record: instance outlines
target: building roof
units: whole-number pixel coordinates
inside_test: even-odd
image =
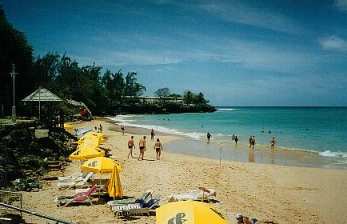
[[[45,102],[59,102],[63,101],[63,100],[53,93],[47,89],[40,87],[39,88],[29,95],[22,100],[24,102],[34,102],[38,101]]]

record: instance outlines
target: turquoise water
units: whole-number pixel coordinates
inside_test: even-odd
[[[255,135],[258,144],[268,145],[271,138],[275,136],[280,146],[291,149],[317,151],[323,156],[347,158],[347,107],[238,107],[224,107],[213,113],[178,114],[156,115],[121,115],[116,117],[117,120],[127,125],[148,128],[153,128],[158,131],[183,135],[196,139],[205,139],[206,132],[211,132],[214,141],[223,141],[230,140],[232,134],[238,134],[241,143],[247,144],[250,135]]]

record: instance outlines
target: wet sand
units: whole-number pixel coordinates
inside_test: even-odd
[[[140,196],[146,189],[152,189],[156,195],[160,195],[163,204],[170,194],[190,191],[202,186],[209,188],[214,188],[217,192],[217,199],[221,202],[214,205],[221,213],[227,217],[230,223],[235,223],[234,214],[239,213],[262,220],[269,220],[279,223],[344,223],[347,218],[346,208],[347,204],[347,171],[340,169],[330,169],[299,167],[244,162],[224,161],[220,164],[219,160],[210,159],[183,154],[169,153],[166,147],[179,141],[180,137],[176,136],[159,135],[165,147],[162,160],[156,161],[153,146],[154,142],[149,140],[145,156],[146,160],[140,162],[136,158],[127,160],[127,139],[134,134],[136,143],[147,130],[132,129],[132,134],[127,133],[123,136],[116,125],[103,119],[89,122],[81,122],[78,126],[93,126],[102,123],[107,139],[106,144],[112,145],[113,157],[121,163],[124,169],[120,174],[124,192],[126,196]],[[34,209],[64,219],[82,223],[155,223],[155,217],[141,217],[130,220],[124,220],[116,218],[105,204],[101,203],[91,206],[56,207],[53,200],[58,195],[67,195],[72,194],[74,190],[58,190],[55,181],[46,183],[40,192],[24,192],[24,207]],[[79,163],[74,162],[65,171],[66,176],[79,170]],[[187,151],[190,146],[186,144],[181,147],[183,151]],[[41,221],[27,218],[35,223],[46,223]],[[257,161],[257,154],[253,160]],[[138,150],[134,151],[138,156]]]
[[[244,162],[253,162],[265,164],[270,164],[290,166],[310,167],[321,168],[347,169],[347,165],[344,159],[329,157],[324,157],[315,152],[311,152],[299,150],[287,150],[289,149],[275,147],[272,149],[268,146],[262,145],[258,145],[253,149],[249,148],[249,146],[241,143],[237,144],[231,142],[225,142],[222,144],[218,142],[212,141],[208,144],[203,141],[184,138],[180,138],[169,143],[166,148],[170,152],[179,153],[189,155],[211,158],[211,159]]]

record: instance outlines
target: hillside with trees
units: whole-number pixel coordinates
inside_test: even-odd
[[[169,88],[163,88],[156,91],[157,99],[153,101],[149,102],[147,98],[141,96],[145,93],[146,89],[137,79],[137,73],[133,72],[123,73],[121,70],[114,72],[108,70],[104,71],[101,66],[94,65],[81,65],[75,60],[66,55],[61,55],[50,52],[45,55],[36,57],[33,56],[33,50],[23,33],[17,30],[7,21],[4,12],[0,5],[0,86],[0,104],[1,115],[8,115],[11,113],[12,99],[12,80],[10,74],[13,64],[15,64],[18,75],[16,77],[16,100],[18,106],[20,100],[40,86],[48,89],[64,99],[72,99],[83,102],[96,114],[135,113],[169,113],[192,112],[210,112],[215,110],[213,106],[210,106],[202,93],[197,94],[187,91],[182,95],[170,92]],[[166,100],[167,96],[177,100]],[[177,98],[183,98],[179,102]]]

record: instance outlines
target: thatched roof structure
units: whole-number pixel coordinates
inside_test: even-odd
[[[44,88],[39,87],[39,88],[29,95],[22,100],[24,102],[59,102],[64,101],[56,95],[50,91]]]

